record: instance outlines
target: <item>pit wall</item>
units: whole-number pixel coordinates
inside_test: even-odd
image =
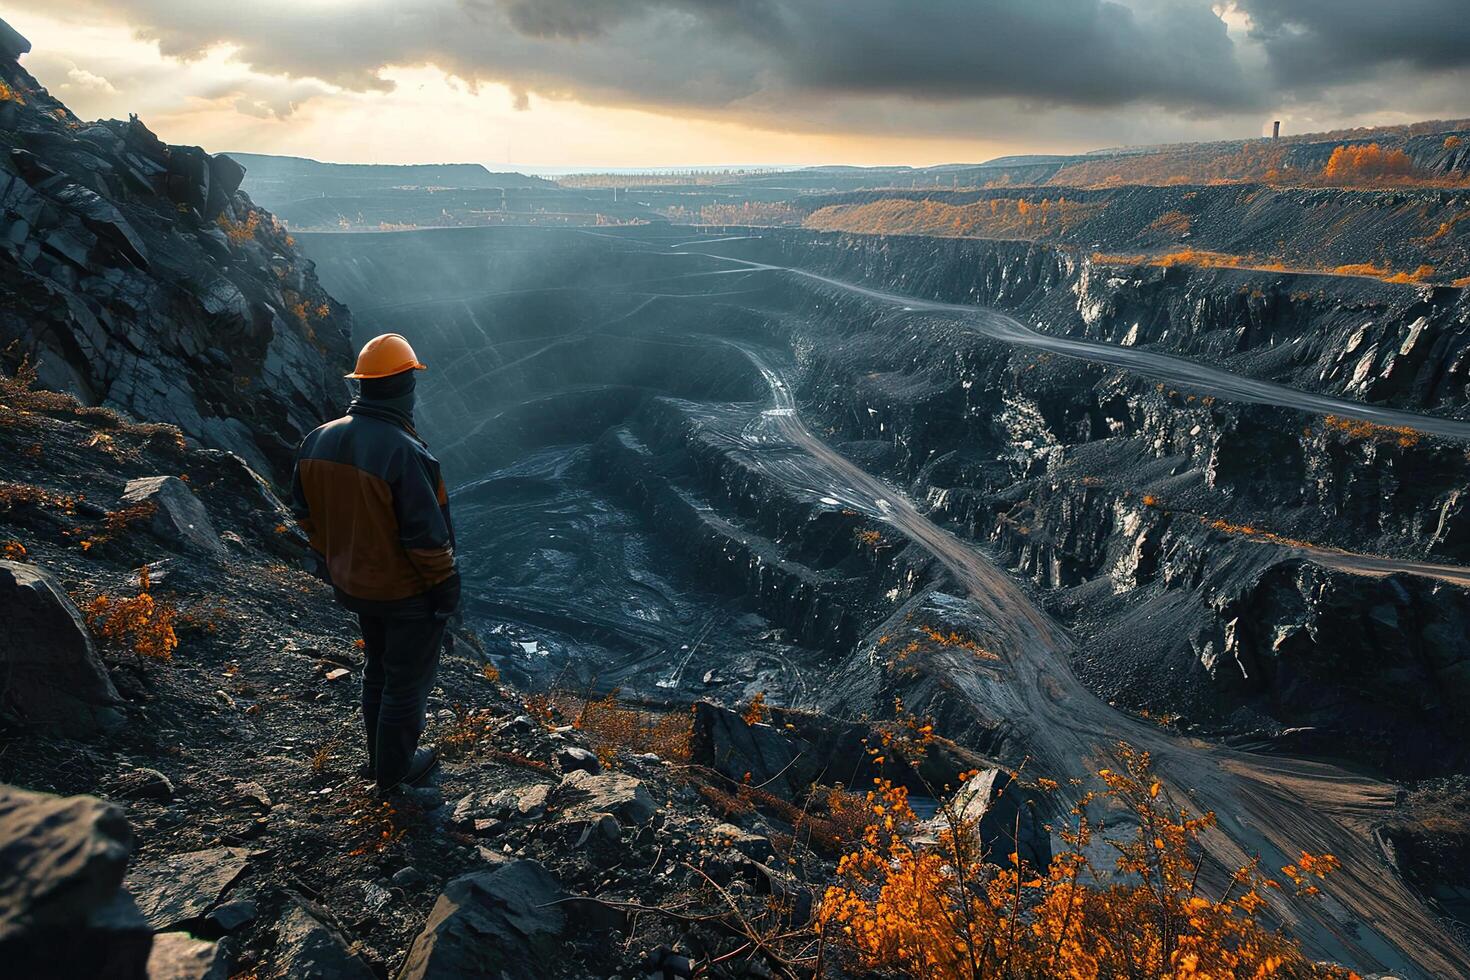
[[[1465,289],[1387,283],[1366,277],[1256,271],[1180,265],[1165,267],[1095,260],[1090,253],[1069,247],[1017,241],[818,233],[762,229],[762,259],[921,298],[994,307],[1045,332],[1151,348],[1212,363],[1240,373],[1353,400],[1461,416],[1470,414],[1470,308]]]

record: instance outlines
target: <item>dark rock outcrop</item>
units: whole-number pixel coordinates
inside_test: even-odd
[[[222,894],[244,871],[247,863],[246,851],[238,848],[219,847],[204,850],[170,855],[136,864],[127,877],[127,885],[143,914],[156,930],[176,929],[196,924],[219,899]]]
[[[304,899],[296,897],[289,904],[277,927],[277,944],[275,956],[275,977],[308,980],[372,980],[376,976],[366,963],[349,949],[349,944],[338,929],[324,920],[326,915]]]
[[[0,960],[6,973],[17,977],[96,977],[111,980],[144,980],[153,933],[122,886],[133,837],[120,809],[89,796],[62,798],[0,785]]]
[[[202,443],[237,452],[259,471],[283,478],[290,451],[304,434],[343,401],[341,375],[349,355],[350,318],[318,285],[312,264],[301,258],[283,227],[238,190],[244,168],[196,147],[166,146],[136,118],[83,123],[58,102],[14,59],[28,48],[0,21],[0,79],[13,97],[0,103],[0,128],[11,151],[0,160],[0,287],[9,299],[0,313],[0,349],[31,358],[43,386],[72,393],[87,404],[104,404],[153,421],[171,422]]]
[[[531,980],[554,974],[550,967],[564,957],[562,942],[569,918],[558,902],[567,896],[556,881],[535,861],[516,861],[491,871],[467,875],[450,882],[432,910],[421,934],[415,941],[398,976],[400,980],[453,980],[476,976]]]
[[[28,728],[81,737],[116,729],[123,723],[123,703],[95,649],[79,610],[51,575],[37,566],[0,560],[0,616],[6,635],[0,652],[0,714]]]
[[[157,537],[175,547],[195,550],[214,557],[222,557],[225,550],[205,508],[188,485],[176,476],[139,477],[128,482],[121,500],[122,506],[143,506],[151,509],[149,527]]]
[[[1051,858],[1050,834],[1046,828],[1040,800],[1011,775],[1000,769],[989,769],[977,773],[961,785],[951,802],[958,827],[971,834],[980,853],[991,863],[1009,867],[1013,853],[1033,869],[1043,871],[1049,866]],[[949,821],[941,815],[928,822],[925,828],[934,835],[952,829]]]
[[[594,774],[581,770],[576,770],[566,774],[553,793],[553,801],[562,809],[561,819],[568,821],[594,821],[606,813],[624,825],[638,825],[646,822],[655,814],[656,806],[646,787],[637,779],[626,774],[617,772]]]
[[[149,980],[227,980],[230,975],[230,959],[218,943],[195,939],[182,932],[161,933],[154,937],[153,946],[147,965]]]

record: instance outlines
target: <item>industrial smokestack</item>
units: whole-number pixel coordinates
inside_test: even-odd
[[[1273,128],[1272,139],[1279,139],[1280,133],[1281,122],[1278,120],[1273,121]]]

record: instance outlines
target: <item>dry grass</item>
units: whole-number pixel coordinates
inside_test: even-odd
[[[834,205],[814,211],[803,223],[804,227],[821,230],[868,234],[880,234],[1035,239],[1063,234],[1082,221],[1100,212],[1107,204],[1033,195],[1022,197],[991,198],[968,204],[954,205],[938,201],[895,198],[854,205]]]
[[[600,700],[592,700],[564,694],[557,702],[563,717],[573,718],[572,726],[589,736],[602,764],[610,767],[615,766],[620,752],[653,753],[668,761],[686,762],[691,757],[692,711],[652,711],[620,702],[616,690]]]
[[[37,371],[27,357],[22,359],[13,375],[0,374],[0,426],[20,426],[35,422],[35,417],[70,419],[84,422],[93,428],[104,429],[145,441],[157,440],[179,451],[186,449],[183,433],[176,426],[160,423],[137,423],[110,408],[83,405],[73,395],[37,388]],[[101,441],[94,432],[88,445],[101,447]],[[109,442],[115,437],[108,435]]]
[[[75,513],[78,498],[54,492],[34,484],[16,483],[0,483],[0,511],[7,511],[27,507],[45,507],[69,514]]]

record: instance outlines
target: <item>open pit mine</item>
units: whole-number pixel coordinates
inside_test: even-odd
[[[1107,763],[1119,740],[1151,752],[1171,788],[1221,817],[1221,849],[1289,859],[1305,837],[1348,861],[1327,915],[1295,923],[1336,959],[1398,967],[1425,956],[1463,965],[1463,955],[1404,883],[1386,872],[1369,827],[1396,794],[1375,772],[1420,779],[1464,771],[1470,674],[1470,543],[1463,497],[1469,436],[1464,291],[1250,271],[1127,268],[1028,243],[878,237],[772,229],[710,230],[657,226],[626,230],[477,229],[299,236],[325,286],[352,309],[361,335],[411,326],[426,360],[423,430],[453,476],[476,614],[489,621],[500,668],[523,685],[586,685],[664,704],[754,698],[843,718],[881,718],[898,699],[959,742],[1007,765],[1065,780]]]
[[[1418,183],[1387,189],[1283,181],[1337,166],[1341,135],[1280,141],[1271,172],[1207,184],[1186,168],[1260,157],[1249,140],[1133,155],[1033,156],[957,170],[818,168],[691,183],[529,178],[468,165],[393,168],[207,152],[162,141],[140,120],[81,121],[20,65],[30,43],[0,21],[0,914],[0,972],[18,976],[437,978],[974,976],[1005,975],[1178,976],[1186,952],[1217,976],[1470,977],[1470,222],[1462,123],[1375,132]],[[414,427],[443,466],[464,585],[426,717],[443,763],[427,786],[384,799],[361,776],[358,627],[306,567],[308,540],[287,503],[296,445],[345,406],[353,350],[388,331],[407,335],[422,362]],[[951,929],[957,901],[991,930],[983,951]],[[1163,957],[1088,975],[1070,957]],[[1046,918],[1049,901],[1079,893],[1086,923]],[[1210,918],[1189,954],[1170,908]],[[1084,869],[1104,869],[1093,892],[1067,892]],[[877,876],[887,873],[889,907],[873,915]]]

